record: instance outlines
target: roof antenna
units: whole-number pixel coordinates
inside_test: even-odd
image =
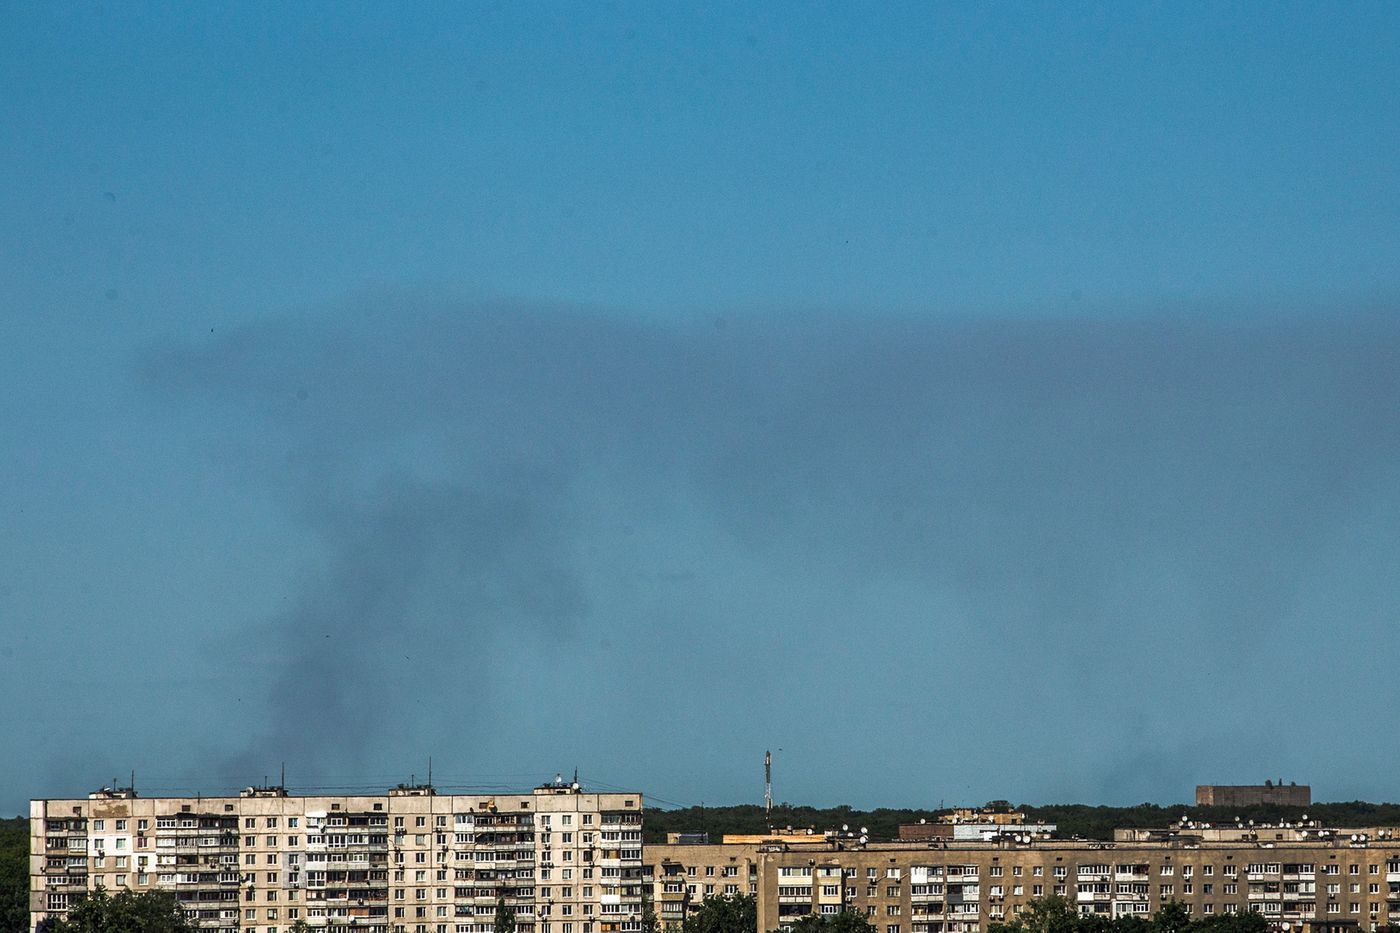
[[[285,790],[286,785],[285,776],[285,760],[281,764],[281,769],[280,786]]]
[[[432,784],[432,759],[430,755],[428,758],[428,770],[427,783],[430,787]]]

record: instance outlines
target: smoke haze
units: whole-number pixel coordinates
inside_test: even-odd
[[[260,697],[243,759],[293,756],[331,774],[366,767],[396,735],[434,728],[410,700],[428,678],[457,709],[451,743],[487,742],[516,709],[534,740],[557,743],[571,716],[551,724],[550,711],[589,697],[599,734],[613,732],[632,753],[597,766],[640,782],[632,756],[657,747],[675,756],[662,775],[710,768],[708,754],[675,738],[732,716],[733,730],[705,741],[752,749],[777,736],[819,758],[822,747],[888,748],[888,766],[957,779],[1000,761],[985,739],[1002,733],[1019,746],[1064,749],[1017,787],[1025,795],[1071,785],[1079,765],[1111,774],[1105,784],[1167,799],[1200,771],[1169,764],[1179,742],[1226,770],[1266,747],[1249,725],[1282,683],[1309,678],[1318,654],[1341,661],[1342,647],[1391,644],[1393,615],[1371,573],[1394,554],[1400,429],[1396,329],[1387,319],[1311,320],[966,320],[827,315],[807,322],[720,316],[674,325],[560,308],[504,307],[391,294],[290,323],[271,321],[151,351],[141,372],[154,395],[177,398],[218,427],[221,449],[325,555],[296,581],[284,611],[254,620],[261,660],[249,692]],[[846,697],[913,716],[865,729]],[[1380,675],[1373,652],[1345,650],[1356,677]],[[1204,752],[1198,729],[1236,747]],[[522,680],[519,652],[537,659]]]

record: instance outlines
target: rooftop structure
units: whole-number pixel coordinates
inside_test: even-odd
[[[1198,785],[1196,789],[1196,805],[1201,806],[1246,807],[1259,805],[1308,806],[1312,805],[1310,785],[1285,784],[1281,780],[1276,783],[1269,779],[1261,785]]]

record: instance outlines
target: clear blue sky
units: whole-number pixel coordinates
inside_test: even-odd
[[[292,785],[398,782],[433,759],[444,783],[527,783],[566,769],[684,803],[758,800],[763,749],[776,748],[779,798],[818,803],[1185,800],[1196,781],[1309,780],[1321,798],[1391,798],[1400,755],[1379,731],[1400,634],[1400,161],[1400,9],[1392,4],[200,4],[3,4],[0,21],[0,811],[18,811],[28,797],[81,792],[134,768],[146,789],[237,786],[288,765]]]

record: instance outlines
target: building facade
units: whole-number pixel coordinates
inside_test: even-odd
[[[1058,840],[851,845],[842,841],[814,844],[647,846],[645,870],[657,903],[666,905],[662,920],[681,917],[713,895],[750,892],[758,898],[759,931],[776,930],[802,916],[854,910],[863,914],[883,933],[982,933],[990,922],[1010,918],[1034,898],[1056,895],[1068,898],[1082,913],[1109,916],[1152,914],[1168,902],[1179,902],[1197,917],[1256,910],[1280,931],[1325,924],[1370,931],[1400,920],[1400,843],[1375,832],[1339,831],[1326,840],[1292,830],[1264,831],[1256,839],[1213,842],[1183,836],[1154,842],[1097,842]]]
[[[80,799],[31,801],[31,930],[47,918],[61,916],[80,895],[96,890],[171,890],[201,926],[226,933],[285,933],[298,919],[324,933],[490,933],[500,905],[514,914],[520,933],[634,933],[642,928],[641,841],[643,799],[640,793],[585,794],[576,786],[557,781],[526,794],[439,795],[429,786],[400,787],[376,796],[291,796],[283,788],[248,788],[239,797],[142,798],[127,790],[104,790]]]

